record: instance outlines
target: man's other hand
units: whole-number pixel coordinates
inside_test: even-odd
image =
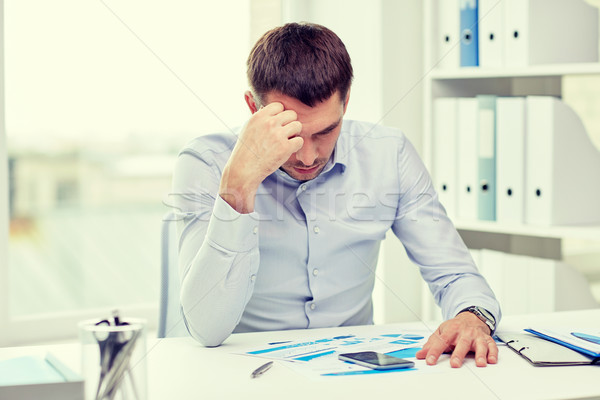
[[[453,368],[457,368],[462,365],[465,357],[469,352],[474,352],[477,367],[485,367],[488,363],[493,364],[497,363],[498,357],[498,349],[496,343],[490,335],[490,330],[488,326],[475,315],[469,312],[462,312],[452,319],[444,322],[439,327],[429,338],[427,342],[420,351],[416,353],[417,359],[426,359],[427,365],[435,365],[440,355],[445,352],[452,352],[450,364]]]

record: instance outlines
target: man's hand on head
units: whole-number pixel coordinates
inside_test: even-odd
[[[421,350],[415,354],[418,359],[426,359],[427,365],[435,365],[443,352],[452,352],[450,364],[453,368],[457,368],[462,365],[465,357],[469,352],[474,352],[477,367],[485,367],[488,363],[493,364],[497,363],[498,357],[498,349],[496,343],[490,335],[490,328],[474,314],[469,312],[461,312],[454,318],[444,322],[439,327],[429,338],[427,342]]]
[[[298,121],[296,112],[292,110],[284,110],[283,104],[275,101],[261,108],[253,114],[242,130],[237,144],[231,157],[242,158],[248,163],[243,166],[252,172],[260,182],[287,161],[291,155],[301,148],[303,144],[302,138],[298,136],[302,129],[302,124]]]
[[[291,155],[299,150],[303,144],[303,140],[299,135],[302,129],[302,124],[298,121],[296,112],[292,110],[284,110],[284,106],[278,102],[272,102],[254,113],[242,129],[231,156],[226,165],[223,172],[219,193],[224,200],[240,213],[253,212],[256,191],[261,182],[288,160]]]

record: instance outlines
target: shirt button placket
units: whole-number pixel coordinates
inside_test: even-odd
[[[318,276],[319,272],[318,268],[312,268],[312,272],[309,268],[309,278],[308,283],[310,291],[314,293],[315,287],[315,283],[314,279]],[[311,241],[316,239],[315,237],[311,238],[310,230],[314,235],[318,235],[320,232],[320,227],[316,225],[311,226],[310,220],[309,220],[308,215],[306,221],[309,235],[308,239],[309,243],[309,247]],[[307,313],[314,312],[316,309],[316,304],[313,300],[312,302],[306,304],[307,309]],[[299,186],[298,196],[304,193],[308,190],[308,184],[304,183]],[[312,264],[311,260],[308,261],[307,269]],[[308,314],[310,322],[312,318]]]

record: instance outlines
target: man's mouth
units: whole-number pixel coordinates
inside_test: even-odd
[[[319,167],[318,163],[316,166],[305,168],[307,167],[293,167],[296,172],[300,174],[309,174],[313,173],[317,171]]]

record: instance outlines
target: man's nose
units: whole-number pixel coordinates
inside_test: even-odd
[[[311,166],[317,158],[318,154],[316,147],[312,141],[309,139],[304,141],[302,148],[296,152],[296,159],[303,163],[306,166]]]

